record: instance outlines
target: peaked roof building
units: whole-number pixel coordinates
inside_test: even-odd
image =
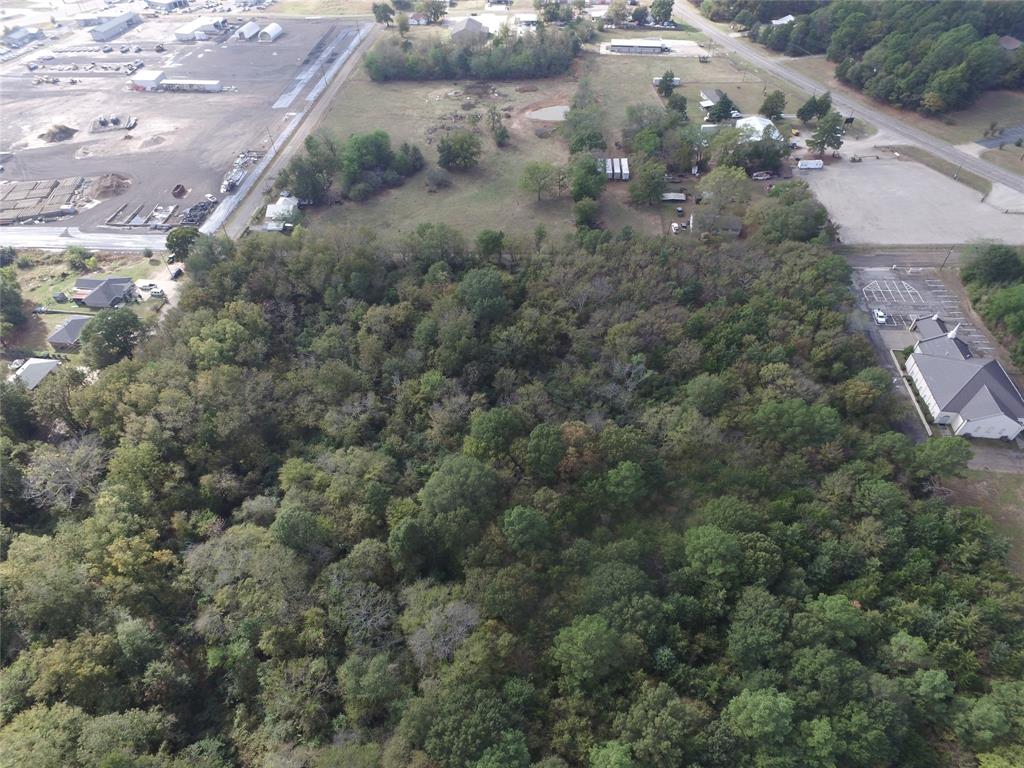
[[[907,371],[936,423],[950,426],[954,434],[969,437],[1015,439],[1024,429],[1024,398],[1006,371],[996,359],[975,358],[966,342],[959,338],[960,324],[951,328],[937,315],[916,320],[910,328],[921,336],[907,362]]]

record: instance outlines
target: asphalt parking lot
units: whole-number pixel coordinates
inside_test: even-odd
[[[945,284],[936,270],[915,270],[913,274],[875,268],[854,271],[854,285],[860,308],[871,315],[876,308],[886,313],[886,323],[875,322],[883,341],[890,344],[889,348],[900,348],[913,342],[915,335],[908,332],[915,319],[936,314],[953,324],[960,324],[959,335],[971,348],[977,357],[991,356],[995,347],[985,332],[971,323],[959,299]]]

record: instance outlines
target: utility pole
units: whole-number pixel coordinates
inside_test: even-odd
[[[949,259],[955,247],[951,245],[939,269],[942,271]]]

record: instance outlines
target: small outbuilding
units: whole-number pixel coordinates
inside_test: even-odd
[[[233,33],[236,40],[251,40],[257,37],[260,31],[260,27],[257,22],[250,20]]]
[[[298,199],[288,195],[281,195],[276,203],[272,203],[267,206],[265,220],[265,227],[267,231],[284,231],[290,228],[298,209]]]
[[[481,43],[487,39],[489,32],[486,26],[475,18],[469,17],[465,17],[454,23],[451,27],[451,36],[453,40],[459,43],[468,45]]]
[[[159,88],[165,76],[162,70],[141,69],[135,72],[131,77],[131,82],[134,89],[138,91],[154,91]]]
[[[185,42],[208,39],[210,35],[215,35],[222,31],[226,25],[226,19],[221,17],[201,16],[177,28],[174,32],[175,37],[178,41]]]
[[[17,370],[11,378],[12,381],[19,382],[28,390],[33,390],[51,373],[59,367],[60,361],[42,358],[28,358]]]
[[[126,13],[96,25],[90,29],[90,34],[93,39],[98,42],[105,42],[114,39],[130,29],[142,24],[142,18],[136,13]]]
[[[699,94],[700,96],[700,100],[699,105],[705,110],[713,108],[726,94],[721,90],[716,88],[707,91],[701,90]]]
[[[258,32],[258,42],[272,42],[279,38],[284,32],[283,28],[276,22],[272,22]]]
[[[89,316],[76,315],[71,317],[55,329],[46,340],[55,350],[62,351],[72,350],[78,347],[83,329],[90,320]]]
[[[421,26],[426,25],[430,22],[425,14],[416,12],[416,13],[409,14],[408,18],[411,26]]]
[[[792,14],[788,14],[784,16],[776,19],[771,20],[771,25],[776,26],[784,26],[789,24],[795,21],[796,17]]]
[[[809,160],[799,160],[797,166],[799,170],[807,170],[822,169],[824,165],[823,160],[819,159],[811,159]]]

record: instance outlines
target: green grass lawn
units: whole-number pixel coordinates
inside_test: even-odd
[[[964,478],[952,478],[943,482],[953,491],[952,499],[955,503],[979,507],[990,516],[997,530],[1009,539],[1011,547],[1008,560],[1011,567],[1019,577],[1024,577],[1024,476],[1008,473],[969,470]]]
[[[981,154],[982,158],[991,162],[1007,170],[1024,175],[1024,148],[1015,147],[1014,145],[1008,144],[1002,149],[994,149],[986,151]]]
[[[535,107],[570,103],[577,84],[571,77],[495,84],[499,95],[478,97],[473,111],[485,116],[488,106],[511,107],[512,117],[504,121],[513,136],[509,147],[497,148],[482,121],[480,127],[484,150],[478,167],[466,173],[453,173],[451,187],[431,194],[426,188],[424,171],[401,186],[364,203],[348,203],[309,214],[310,223],[337,223],[349,227],[366,227],[392,235],[411,231],[422,222],[446,222],[473,238],[482,229],[489,228],[526,234],[542,223],[552,235],[573,230],[570,199],[536,201],[534,196],[517,188],[525,164],[531,161],[568,162],[568,150],[554,123],[539,123],[524,116]],[[342,86],[321,125],[341,137],[382,128],[390,134],[393,147],[406,140],[420,147],[431,169],[437,166],[436,142],[441,133],[431,134],[431,129],[446,122],[453,125],[452,114],[466,116],[471,112],[460,108],[468,82],[373,83],[361,68]],[[539,137],[535,131],[546,126],[549,136]]]
[[[90,273],[75,274],[68,269],[60,254],[50,253],[31,257],[34,264],[26,269],[18,268],[16,274],[25,299],[41,305],[54,305],[53,294],[59,291],[65,291],[71,288],[79,277],[112,276],[125,276],[137,281],[150,277],[161,264],[160,260],[123,256],[106,257],[100,253],[98,257],[98,270]]]

